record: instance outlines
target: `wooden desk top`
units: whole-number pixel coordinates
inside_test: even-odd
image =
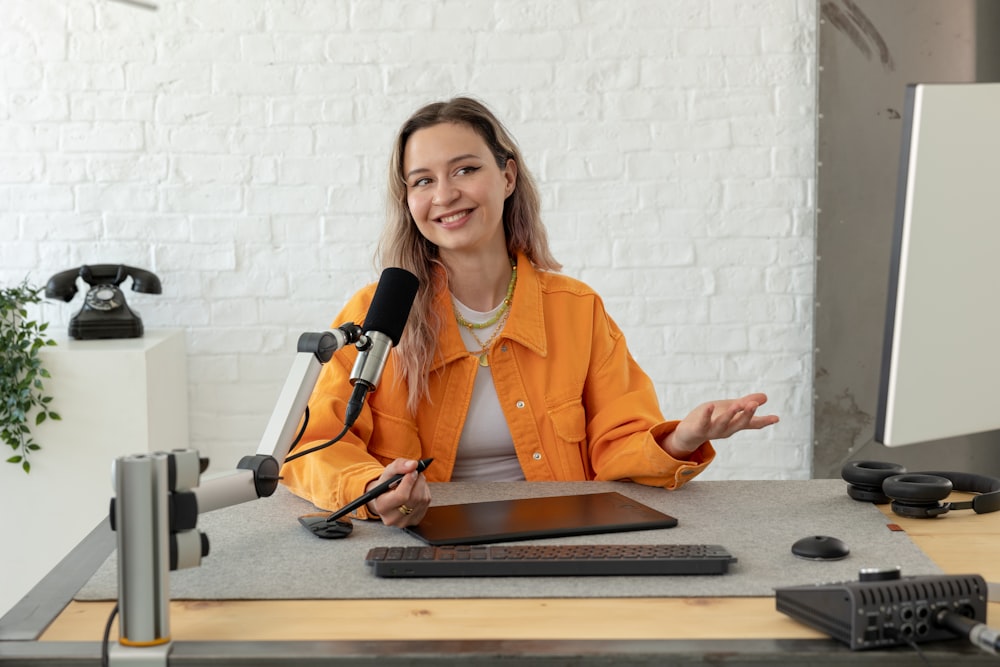
[[[774,598],[649,598],[344,600],[178,601],[171,602],[171,634],[174,641],[225,641],[240,638],[262,641],[397,640],[679,640],[825,639],[823,635],[776,611]],[[1000,542],[1000,512],[982,515],[960,510],[930,521],[895,517],[886,505],[882,511],[948,574],[981,574],[987,581],[1000,582],[1000,560],[996,556]],[[92,641],[100,637],[112,606],[111,602],[71,602],[41,637],[43,642]],[[1000,618],[1000,601],[989,604],[989,620]]]

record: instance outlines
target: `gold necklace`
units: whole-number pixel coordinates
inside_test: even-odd
[[[479,366],[485,367],[489,367],[488,351],[501,332],[505,323],[509,316],[510,309],[503,310],[502,318],[497,324],[496,328],[491,335],[485,342],[481,341],[470,327],[470,333],[475,341],[481,348],[479,353],[471,352],[472,356],[478,357]]]
[[[486,321],[481,323],[476,323],[470,322],[462,316],[457,307],[453,303],[453,312],[459,324],[468,328],[471,334],[473,329],[484,329],[489,327],[498,322],[503,315],[509,310],[511,304],[513,292],[516,284],[517,276],[516,262],[512,260],[511,265],[512,271],[506,294],[504,298],[500,309],[495,313],[493,317]]]

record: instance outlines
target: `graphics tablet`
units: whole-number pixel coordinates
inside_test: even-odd
[[[660,512],[616,492],[492,501],[430,507],[420,524],[407,527],[406,531],[433,546],[488,543],[576,535],[632,531],[675,527],[678,522],[675,518]]]

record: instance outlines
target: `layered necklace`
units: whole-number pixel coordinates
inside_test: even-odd
[[[481,349],[477,352],[469,352],[478,359],[479,365],[485,367],[489,366],[488,352],[502,330],[509,316],[513,292],[516,286],[517,274],[516,262],[511,259],[511,276],[503,302],[490,319],[480,323],[469,322],[453,303],[453,311],[458,323],[467,328],[470,334]],[[492,333],[484,342],[476,334],[476,330],[480,331],[496,325]]]

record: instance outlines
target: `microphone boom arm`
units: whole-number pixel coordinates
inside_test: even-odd
[[[321,369],[337,350],[363,339],[362,327],[349,322],[339,328],[300,336],[296,355],[255,454],[243,457],[234,470],[199,479],[208,460],[200,459],[196,450],[186,449],[120,457],[113,462],[115,494],[111,504],[110,522],[117,535],[119,598],[119,642],[109,647],[110,664],[129,665],[161,660],[165,666],[170,648],[168,570],[196,567],[208,552],[208,538],[195,529],[198,514],[273,495],[278,485],[280,468],[295,442],[297,431]]]

